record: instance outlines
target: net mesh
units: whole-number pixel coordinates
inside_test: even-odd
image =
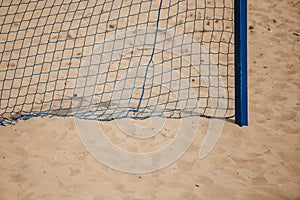
[[[234,116],[234,26],[233,0],[172,0],[168,1],[150,0],[93,0],[89,1],[73,0],[44,0],[40,1],[0,0],[0,124],[13,123],[20,119],[26,119],[37,116],[71,116],[84,119],[101,120],[111,120],[121,118],[144,118],[156,116],[167,118],[179,118],[191,116],[226,118]]]

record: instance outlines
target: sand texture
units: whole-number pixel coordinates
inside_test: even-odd
[[[209,123],[209,119],[201,119],[197,136],[194,142],[185,154],[176,162],[168,167],[156,172],[145,174],[132,174],[120,172],[107,167],[95,159],[82,144],[79,138],[72,118],[47,117],[31,119],[19,122],[15,125],[0,127],[0,200],[70,199],[86,200],[115,199],[138,200],[154,199],[167,200],[171,199],[206,200],[242,200],[262,199],[267,200],[300,199],[300,61],[300,0],[249,0],[249,108],[249,126],[241,128],[234,124],[232,120],[226,121],[221,137],[212,152],[205,158],[201,160],[197,158],[199,149],[205,135]],[[174,137],[172,131],[165,129],[148,143],[133,139],[120,132],[108,130],[116,130],[116,121],[100,122],[103,129],[107,129],[108,136],[112,142],[129,151],[146,152],[164,145]],[[169,126],[176,125],[176,120],[168,120]]]

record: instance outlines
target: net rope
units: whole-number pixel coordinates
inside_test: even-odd
[[[168,1],[152,0],[93,0],[89,1],[71,0],[44,0],[40,1],[0,0],[0,121],[2,125],[14,123],[19,120],[40,116],[51,116],[74,117],[93,120],[110,120],[122,118],[146,118],[150,117],[177,118],[196,116],[215,118],[229,118],[234,116],[234,0],[172,0]]]

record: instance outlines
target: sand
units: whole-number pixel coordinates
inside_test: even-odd
[[[82,144],[77,134],[73,119],[69,118],[38,118],[22,121],[13,126],[0,127],[0,199],[123,199],[244,199],[300,199],[300,114],[300,71],[299,67],[300,31],[299,16],[300,2],[295,0],[280,1],[256,0],[249,0],[249,126],[240,128],[230,120],[226,121],[221,137],[212,152],[205,158],[201,160],[197,158],[199,147],[202,142],[209,120],[202,118],[197,137],[192,145],[178,161],[168,167],[156,172],[144,174],[132,174],[120,172],[107,167],[95,159]],[[111,133],[111,140],[125,149],[138,142],[124,136],[121,142]],[[114,126],[115,121],[101,123],[102,127]],[[167,139],[173,138],[170,134]]]

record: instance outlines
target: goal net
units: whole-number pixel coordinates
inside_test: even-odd
[[[0,5],[0,120],[2,125],[13,123],[19,120],[40,116],[70,116],[83,119],[100,120],[110,120],[122,118],[146,118],[150,117],[179,118],[194,116],[214,118],[229,118],[235,116],[234,33],[234,0],[171,0],[167,1],[153,0],[44,0],[40,1],[20,0],[1,0]]]

